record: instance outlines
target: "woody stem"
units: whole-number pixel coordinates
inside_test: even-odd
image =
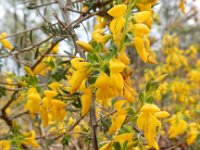
[[[100,148],[98,148],[97,133],[96,117],[95,108],[95,97],[93,94],[92,103],[90,109],[90,117],[91,131],[92,129],[91,135],[93,144],[93,148],[94,150],[98,150]]]

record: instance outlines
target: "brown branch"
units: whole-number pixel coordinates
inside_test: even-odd
[[[101,120],[106,118],[110,116],[111,115],[112,115],[118,111],[115,110],[102,117],[97,120],[95,124],[96,124],[97,127],[98,124]]]
[[[0,84],[9,85],[17,86],[19,84],[11,83],[7,83],[0,81]]]
[[[0,58],[5,58],[10,56],[14,56],[27,51],[34,50],[34,48],[39,46],[48,41],[52,38],[53,38],[53,35],[48,36],[45,40],[44,40],[34,45],[23,49],[15,53],[7,54],[9,55],[0,56]]]
[[[62,38],[57,41],[51,44],[51,46],[46,50],[47,51],[42,54],[41,55],[41,56],[31,68],[33,71],[35,69],[40,62],[44,59],[45,55],[47,55],[49,52],[50,54],[50,52],[55,46],[57,44],[65,38]]]
[[[42,27],[37,27],[29,29],[16,33],[12,34],[11,34],[3,38],[0,38],[0,40],[8,38],[21,34],[32,31],[40,29]]]
[[[12,95],[11,99],[7,102],[1,110],[1,114],[0,118],[2,118],[11,129],[12,127],[12,120],[10,119],[9,118],[6,112],[6,109],[10,106],[14,99],[14,95],[18,93],[18,91],[15,91]]]
[[[93,145],[93,149],[96,150],[100,149],[98,148],[97,133],[96,117],[95,102],[95,95],[93,94],[91,107],[90,108],[90,120],[91,128],[92,132],[91,133]]]
[[[15,118],[21,117],[21,116],[29,113],[29,111],[25,111],[23,112],[22,112],[12,117],[10,117],[10,120],[17,119]]]

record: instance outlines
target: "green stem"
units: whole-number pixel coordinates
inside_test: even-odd
[[[122,39],[120,44],[120,48],[119,51],[122,51],[123,45],[124,47],[124,42],[127,30],[128,26],[128,21],[131,14],[131,8],[135,6],[135,5],[138,0],[134,0],[134,3],[133,0],[131,0],[130,5],[128,5],[128,8],[125,20],[125,24],[123,32]]]

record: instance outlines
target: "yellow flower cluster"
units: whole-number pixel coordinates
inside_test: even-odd
[[[0,42],[3,46],[9,50],[12,50],[13,48],[13,47],[10,42],[6,39],[4,39],[8,36],[7,35],[4,31],[4,33],[1,33],[0,38]]]
[[[51,66],[47,64],[52,62],[53,64],[55,62],[55,58],[50,56],[45,58],[44,58],[41,63],[40,63],[34,68],[33,73],[36,75],[40,75],[38,74],[45,76],[48,70],[51,71],[56,67],[52,66]]]
[[[169,121],[171,125],[168,131],[169,137],[170,138],[174,138],[178,135],[182,134],[186,131],[187,123],[181,118],[183,117],[181,113],[179,113],[177,114],[172,116],[168,121]]]
[[[20,141],[20,145],[23,144],[27,146],[30,146],[34,148],[38,148],[40,147],[38,143],[36,142],[35,137],[35,131],[33,130],[30,132],[23,132],[22,134],[23,138],[21,142]],[[13,141],[7,140],[0,140],[0,149],[3,150],[10,150],[11,148],[11,142]]]
[[[66,111],[65,110],[66,104],[63,102],[53,98],[58,94],[56,91],[46,90],[44,92],[45,96],[42,100],[36,89],[36,88],[33,87],[29,89],[27,93],[27,97],[28,99],[26,104],[25,107],[30,113],[33,118],[37,112],[38,113],[41,115],[41,116],[43,123],[44,126],[47,126],[49,123],[49,121],[54,121],[59,122],[57,121],[62,121],[66,115]],[[54,88],[58,86],[56,83],[49,85],[52,87],[56,90],[58,89],[56,88]]]
[[[188,145],[192,145],[196,140],[198,136],[199,128],[200,126],[196,123],[191,123],[187,126],[189,126],[189,132],[188,132],[186,141]]]
[[[157,131],[157,126],[159,130],[161,126],[161,123],[159,119],[168,117],[169,115],[169,113],[165,111],[160,111],[160,110],[156,105],[152,104],[146,104],[140,109],[140,113],[137,120],[137,124],[138,128],[144,131],[144,135],[147,142],[149,146],[155,148],[157,150],[159,149],[159,147],[156,141]]]
[[[58,93],[54,91],[46,90],[44,92],[45,96],[42,100],[42,103],[40,107],[40,114],[43,121],[43,125],[46,126],[49,124],[49,121],[61,121],[65,118],[66,114],[66,113],[65,109],[66,105],[65,103],[59,100],[53,98],[58,94]]]
[[[33,87],[29,89],[27,93],[27,98],[28,98],[27,102],[25,106],[26,109],[28,109],[32,117],[34,117],[34,116],[37,112],[38,114],[40,110],[41,98],[39,94],[36,89],[36,88]]]

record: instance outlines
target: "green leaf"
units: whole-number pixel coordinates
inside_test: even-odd
[[[26,5],[27,9],[35,9],[36,7],[36,3],[32,2],[28,3],[27,7]]]
[[[131,43],[133,39],[133,38],[132,34],[128,33],[127,33],[125,37],[124,44],[127,45],[131,44]]]
[[[123,144],[123,150],[128,150],[128,141],[125,141]]]
[[[94,84],[97,78],[97,76],[95,75],[91,76],[88,78],[88,83],[90,84]]]
[[[72,103],[73,106],[77,108],[82,108],[81,102],[79,97],[78,100]]]
[[[153,103],[154,99],[154,97],[153,96],[149,96],[146,100],[146,103]]]
[[[139,94],[139,99],[142,104],[145,102],[145,97],[144,92],[143,92]]]
[[[96,55],[92,53],[88,53],[87,56],[88,61],[92,63],[94,63],[98,62],[98,59]]]
[[[105,119],[101,118],[100,130],[103,130],[103,132],[108,132],[109,129],[111,125],[111,118],[109,117],[107,118],[103,118]]]
[[[38,57],[39,51],[39,47],[37,47],[34,57],[34,59],[37,59]]]
[[[56,80],[56,81],[60,81],[60,80],[65,78],[65,75],[69,68],[69,65],[66,69],[59,67],[61,68],[58,68],[52,76],[52,78]]]
[[[152,91],[156,91],[157,90],[159,86],[158,82],[153,82],[151,81],[147,83],[146,87],[145,91],[146,89],[146,92]]]
[[[114,142],[113,146],[114,148],[114,150],[121,150],[121,146],[119,142]]]
[[[1,86],[0,87],[0,98],[4,96],[6,96],[6,91],[5,87]]]
[[[64,135],[64,136],[61,142],[62,142],[63,145],[67,145],[68,146],[69,145],[69,141],[71,137],[70,135]]]
[[[28,76],[23,79],[30,85],[30,88],[32,86],[37,87],[38,86],[38,82],[39,82],[37,77],[35,76],[28,75]]]

